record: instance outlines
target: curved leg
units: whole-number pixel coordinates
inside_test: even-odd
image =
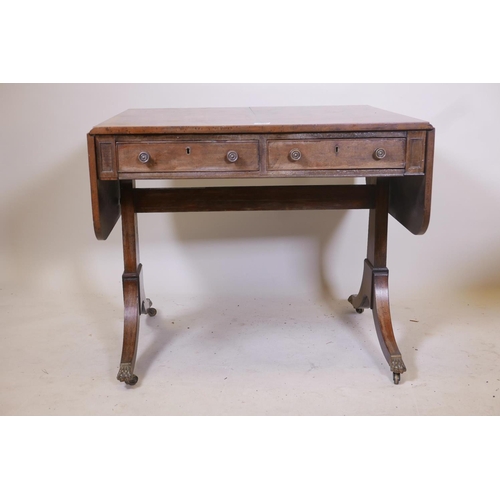
[[[384,355],[393,374],[394,384],[399,384],[401,373],[405,372],[406,368],[394,336],[390,312],[388,282],[388,271],[386,267],[388,211],[389,197],[389,185],[387,179],[379,178],[377,179],[369,179],[368,182],[376,185],[376,193],[375,206],[370,211],[369,222],[367,258],[364,262],[364,269],[362,283],[358,295],[351,295],[348,300],[359,314],[367,307],[372,309],[376,331]]]
[[[133,373],[134,369],[137,350],[139,331],[139,279],[136,277],[131,277],[123,276],[124,305],[124,329],[123,346],[120,367],[117,377],[119,381],[124,382],[129,385],[135,385],[139,378]]]
[[[129,385],[135,385],[139,378],[133,373],[134,369],[138,343],[140,320],[140,314],[147,314],[150,316],[155,316],[157,312],[152,306],[151,300],[147,298],[142,300],[143,294],[142,266],[140,263],[136,273],[130,274],[124,273],[123,278],[124,306],[124,331],[122,355],[119,371],[117,377],[119,381],[124,382]]]
[[[390,311],[388,283],[388,269],[383,270],[375,270],[373,276],[373,302],[372,306],[373,312],[373,316],[379,342],[385,357],[393,374],[394,383],[398,384],[400,380],[400,375],[406,371],[406,367],[402,359],[402,356],[397,345],[394,335]]]
[[[129,385],[135,385],[139,379],[134,373],[134,369],[138,343],[139,332],[140,314],[147,314],[153,317],[156,313],[156,309],[152,308],[152,303],[150,299],[145,298],[142,274],[142,266],[139,262],[137,219],[133,202],[133,191],[134,185],[133,181],[121,181],[120,185],[121,193],[121,206],[124,261],[123,285],[124,303],[124,330],[122,356],[117,379]]]

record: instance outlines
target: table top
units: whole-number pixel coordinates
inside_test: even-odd
[[[429,130],[433,128],[428,122],[369,106],[359,105],[339,106],[262,107],[230,108],[173,108],[129,109],[94,127],[91,131],[90,135],[105,134],[161,134],[268,133],[349,132],[368,131]]]
[[[429,222],[434,148],[434,127],[428,122],[369,106],[351,105],[343,106],[135,109],[128,110],[94,127],[87,136],[93,216],[96,235],[99,239],[106,239],[120,215],[120,183],[140,179],[315,177],[391,177],[390,213],[414,234],[423,234]]]

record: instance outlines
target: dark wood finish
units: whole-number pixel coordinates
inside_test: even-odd
[[[120,215],[120,194],[118,181],[112,181],[100,180],[98,177],[96,157],[96,151],[94,137],[89,134],[87,138],[91,195],[93,222],[96,238],[100,240],[106,240],[114,227]]]
[[[115,137],[113,136],[98,136],[95,138],[96,148],[96,155],[98,170],[98,175],[100,180],[113,180],[117,179],[117,165],[115,148],[116,150]]]
[[[387,239],[389,196],[389,180],[385,179],[369,180],[376,188],[376,200],[375,207],[370,210],[369,223],[367,257],[365,261],[363,278],[359,293],[355,296],[350,296],[349,300],[358,313],[369,306],[372,310],[374,321],[379,342],[383,353],[394,375],[394,381],[398,384],[400,374],[407,371],[394,336],[390,311],[388,281],[388,270],[386,266],[387,256]]]
[[[143,188],[134,190],[134,201],[135,211],[139,213],[150,212],[189,212],[222,211],[275,210],[313,210],[336,209],[365,209],[374,207],[375,193],[374,187],[358,185],[352,186],[341,185],[335,186],[325,186],[273,186],[217,188]]]
[[[389,210],[390,214],[412,233],[416,235],[421,235],[425,233],[428,227],[430,219],[432,186],[434,147],[435,131],[433,129],[427,132],[426,139],[425,164],[425,174],[418,176],[407,176],[390,179],[390,205]]]
[[[151,315],[151,301],[145,297],[142,273],[142,264],[140,264],[137,218],[133,200],[134,181],[124,181],[122,183],[121,195],[122,193],[121,204],[123,248],[124,262],[123,284],[124,304],[124,327],[123,344],[120,368],[117,376],[118,380],[124,382],[128,385],[135,385],[139,378],[134,374],[134,370],[137,351],[139,332],[139,318],[141,314],[147,313]]]
[[[121,206],[124,265],[123,282],[124,304],[124,329],[123,344],[120,368],[117,379],[130,385],[134,385],[138,379],[134,374],[134,369],[137,351],[139,331],[139,318],[141,311],[140,282],[141,266],[139,260],[139,252],[137,222],[137,216],[134,209],[132,192],[134,187],[133,181],[127,181],[121,183]]]
[[[93,128],[88,137],[89,162],[93,217],[96,236],[105,240],[115,224],[121,210],[124,259],[123,289],[125,310],[123,348],[118,379],[133,386],[138,380],[134,370],[138,342],[140,314],[154,315],[156,311],[144,293],[138,243],[137,213],[248,210],[369,209],[368,246],[360,292],[348,298],[358,313],[371,307],[379,343],[397,384],[406,368],[394,336],[390,314],[387,261],[387,233],[389,212],[414,234],[423,234],[429,224],[434,146],[434,130],[429,123],[367,106],[330,106],[325,107],[129,110]],[[135,179],[173,179],[343,177],[366,177],[367,185],[225,187],[207,188],[157,188],[135,189]],[[238,158],[227,156],[229,151],[236,151]],[[138,157],[141,152],[149,153],[140,162]],[[384,150],[378,159],[375,151],[380,148]]]
[[[193,108],[161,109],[130,109],[92,128],[91,134],[167,134],[270,133],[318,132],[343,131],[426,130],[431,127],[427,122],[368,106],[307,106],[302,107],[264,107],[242,108]]]
[[[121,204],[122,226],[123,249],[124,263],[124,274],[131,275],[136,273],[140,262],[138,236],[137,217],[133,202],[133,192],[136,184],[132,181],[123,181],[121,184]]]
[[[270,178],[309,178],[346,177],[350,178],[357,177],[399,177],[404,173],[402,169],[351,169],[320,169],[298,170],[244,171],[240,172],[232,170],[224,171],[194,171],[172,172],[121,172],[118,178],[124,180],[183,179],[228,179],[257,178],[261,179]]]
[[[130,143],[118,143],[117,147],[118,155],[118,169],[120,173],[155,172],[204,172],[209,171],[236,172],[259,171],[259,163],[258,140],[248,141],[167,141],[142,142],[138,144]],[[139,159],[140,152],[147,152],[150,156],[150,160],[146,163],[142,163]],[[237,152],[238,159],[232,163],[226,156],[231,151]]]
[[[342,132],[291,134],[198,134],[172,135],[159,134],[117,135],[96,135],[98,176],[102,180],[123,179],[230,178],[303,177],[341,177],[400,176],[404,170],[409,135],[422,133],[418,131],[389,131],[365,132]],[[302,158],[294,163],[288,157],[289,147],[303,147]],[[228,161],[226,155],[232,144],[240,156],[234,164]],[[385,158],[375,160],[374,153],[378,146],[386,146],[387,154]],[[138,157],[142,151],[150,153],[150,160],[143,164]],[[424,157],[423,151],[419,161],[414,153],[411,158],[423,165]],[[404,174],[419,174],[413,167]],[[116,144],[115,151],[111,153],[110,146]],[[119,157],[121,167],[118,172],[117,157]],[[243,149],[239,151],[239,143],[243,143]]]
[[[425,151],[426,131],[409,131],[407,136],[406,159],[406,167],[405,172],[407,175],[424,173],[425,167]]]
[[[269,140],[268,145],[268,169],[272,170],[349,169],[404,169],[405,161],[406,140],[402,138],[396,138],[392,139],[384,138],[363,139],[345,139],[327,140],[323,139],[309,140]],[[375,157],[375,151],[379,148],[383,148],[386,152],[386,156],[380,160]],[[297,161],[292,158],[291,151],[299,151],[301,155]]]

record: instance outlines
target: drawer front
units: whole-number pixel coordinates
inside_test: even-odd
[[[231,172],[252,171],[257,171],[259,167],[258,141],[150,141],[152,142],[128,143],[117,143],[118,171],[126,173],[175,172],[194,172],[227,171]]]
[[[405,154],[406,138],[371,138],[367,139],[292,140],[268,140],[268,169],[288,171],[299,170],[366,169],[402,169],[405,165]]]

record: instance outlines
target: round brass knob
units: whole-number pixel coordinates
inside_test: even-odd
[[[150,157],[149,153],[145,152],[141,152],[140,154],[139,152],[138,158],[141,163],[148,163],[150,159]]]
[[[230,150],[232,151],[228,151],[226,156],[228,161],[232,163],[236,162],[237,161],[239,157],[237,152]]]
[[[301,152],[297,149],[294,149],[290,151],[289,155],[291,159],[291,160],[296,161],[300,160],[301,156]]]
[[[378,159],[382,159],[386,156],[386,152],[385,149],[381,148],[377,148],[374,153],[375,158]]]

